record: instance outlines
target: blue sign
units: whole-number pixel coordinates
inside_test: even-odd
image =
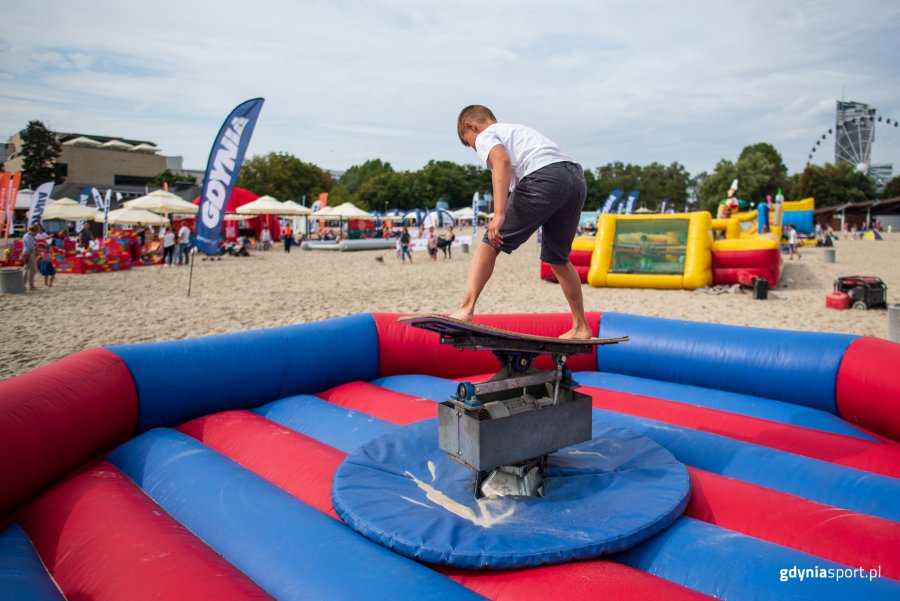
[[[217,249],[228,201],[232,192],[260,111],[264,102],[263,98],[256,98],[245,102],[236,107],[226,119],[219,131],[211,150],[201,193],[196,232],[196,245],[199,250],[209,255],[214,255]]]
[[[623,190],[617,189],[611,192],[602,206],[600,213],[606,214],[610,213],[618,200],[619,200],[623,193]]]
[[[628,194],[627,201],[624,211],[624,214],[631,214],[633,210],[636,201],[639,195],[639,191],[633,191]]]

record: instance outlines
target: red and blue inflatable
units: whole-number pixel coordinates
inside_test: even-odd
[[[397,315],[375,313],[285,327],[192,339],[85,350],[0,384],[0,599],[413,599],[600,599],[785,599],[898,599],[900,584],[900,345],[876,338],[747,328],[608,313],[590,315],[592,326],[601,337],[630,336],[630,340],[568,362],[593,405],[594,426],[627,429],[654,441],[687,467],[692,492],[686,511],[669,527],[624,552],[574,562],[517,569],[469,569],[417,562],[363,537],[340,520],[332,501],[332,480],[347,456],[390,429],[436,417],[436,404],[454,392],[458,379],[488,378],[499,367],[490,352],[461,352],[438,344],[437,336],[397,323]],[[478,319],[495,327],[553,336],[567,328],[568,315],[496,315]],[[603,521],[603,506],[591,509]]]

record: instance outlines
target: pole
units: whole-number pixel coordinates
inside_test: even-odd
[[[193,267],[194,263],[194,257],[195,253],[191,251],[190,255],[190,259],[189,280],[189,284],[187,293],[187,297],[190,297],[192,280]]]

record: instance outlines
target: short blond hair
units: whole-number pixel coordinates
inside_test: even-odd
[[[497,122],[496,118],[490,109],[482,105],[470,105],[461,110],[459,115],[457,125],[457,131],[461,142],[464,146],[468,146],[464,140],[465,131],[464,126],[465,121],[486,122]]]

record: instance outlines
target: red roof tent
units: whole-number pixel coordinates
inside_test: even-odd
[[[279,217],[272,215],[262,215],[256,216],[248,215],[248,223],[255,233],[254,237],[259,240],[263,226],[267,225],[273,241],[278,241],[280,238],[280,226]],[[248,190],[235,187],[233,189],[226,208],[226,213],[235,213],[237,208],[257,199],[259,196]],[[199,205],[200,198],[199,196],[194,199],[193,203]],[[226,233],[226,239],[231,239],[236,237],[236,235],[228,236]],[[232,232],[236,233],[236,228],[232,228]],[[226,225],[225,232],[227,233],[229,229]]]

